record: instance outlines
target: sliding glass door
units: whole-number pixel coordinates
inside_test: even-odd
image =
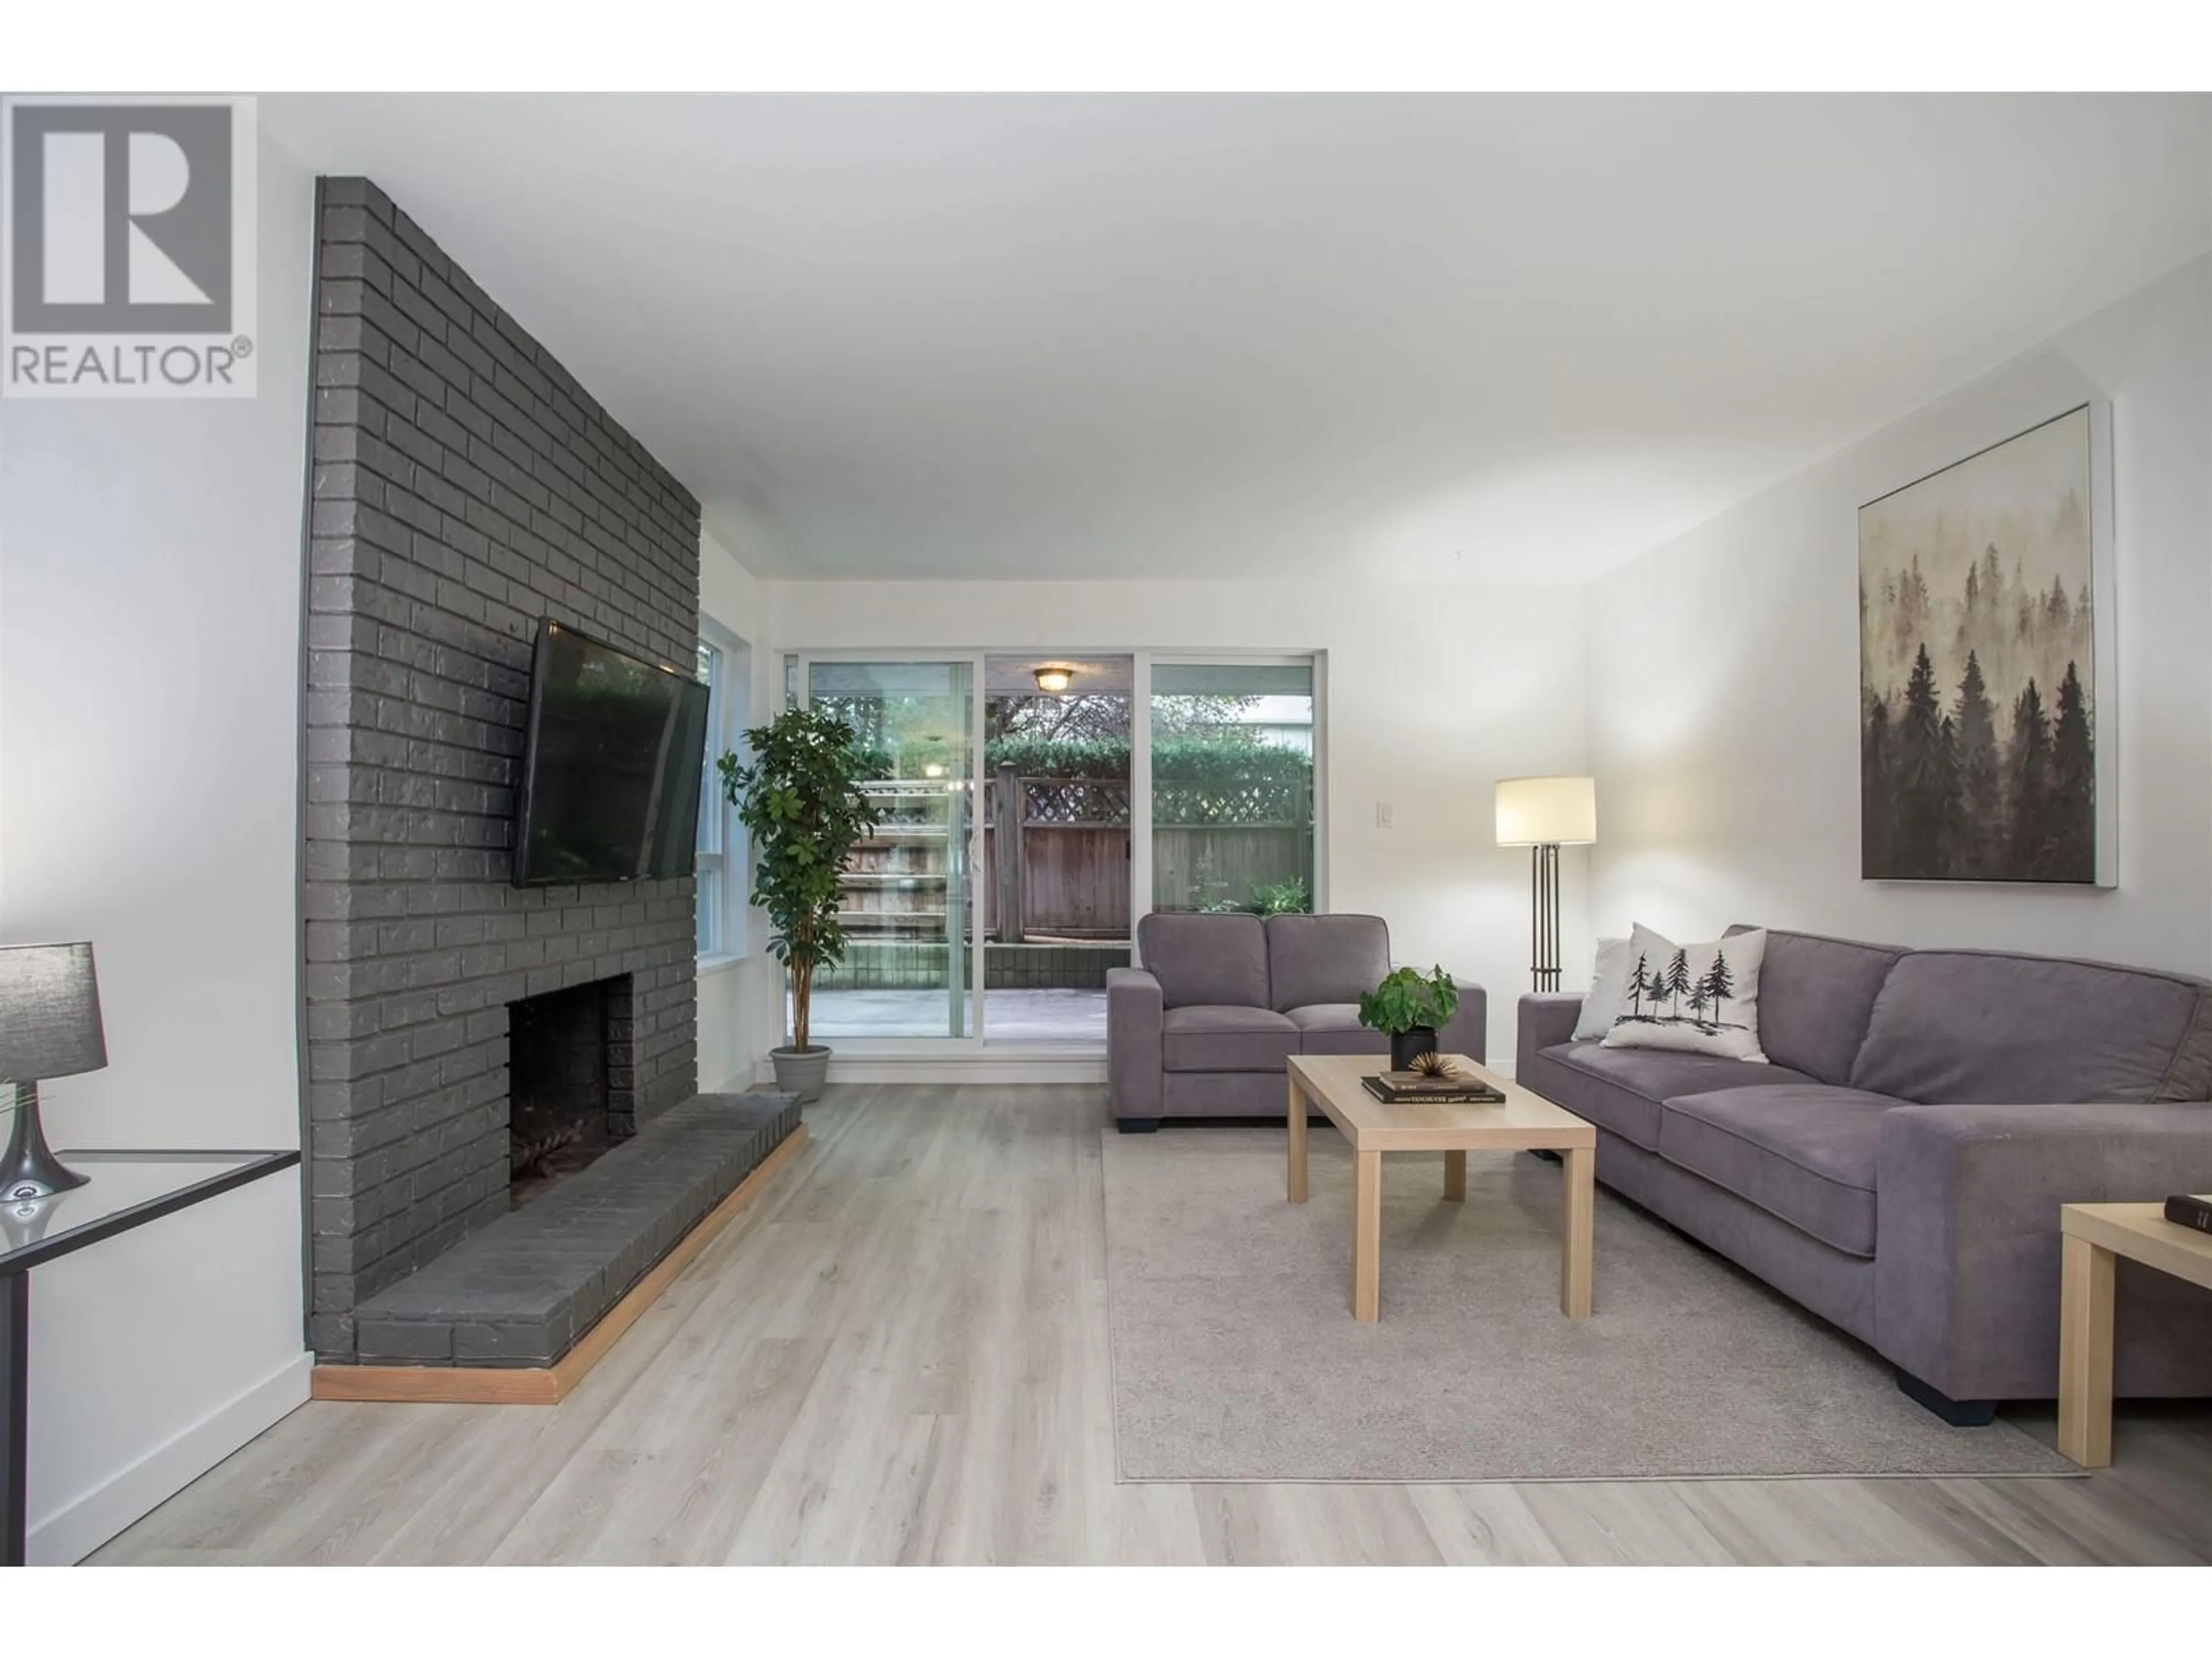
[[[1152,908],[1162,911],[1304,912],[1316,908],[1316,703],[1313,662],[1156,660],[1150,677]]]
[[[1131,963],[1133,834],[1132,744],[1135,664],[1133,653],[994,653],[986,658],[985,876],[985,1030],[991,1043],[1036,1048],[1103,1048],[1106,1041],[1105,987],[1108,972]]]
[[[867,793],[878,811],[878,828],[860,849],[845,878],[842,915],[848,941],[844,961],[814,981],[811,1025],[816,1036],[841,1042],[874,1038],[971,1039],[976,1034],[975,818],[979,759],[978,663],[969,658],[842,659],[801,657],[798,690],[811,706],[833,711],[854,727],[868,763]]]
[[[914,1052],[917,1044],[1031,1050],[1103,1048],[1106,972],[1130,960],[1133,922],[1149,910],[1268,913],[1312,910],[1326,899],[1318,841],[1320,663],[1317,658],[1098,653],[886,653],[818,652],[786,659],[789,698],[836,712],[855,729],[880,821],[844,878],[842,915],[848,941],[844,962],[816,979],[811,1029],[849,1054]]]

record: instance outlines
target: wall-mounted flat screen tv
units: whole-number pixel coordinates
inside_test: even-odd
[[[542,623],[535,651],[512,879],[520,886],[679,878],[693,874],[708,708],[708,689],[690,675],[639,658],[549,619]]]

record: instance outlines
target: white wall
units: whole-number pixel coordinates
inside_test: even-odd
[[[2051,951],[2212,974],[2212,259],[2200,259],[2056,336],[2041,348],[1601,579],[1589,590],[1590,732],[1601,806],[1593,914],[1602,931],[1624,931],[1632,919],[1698,938],[1737,920],[1917,945],[1954,944]],[[1859,879],[1856,508],[1862,503],[2072,406],[2090,394],[2112,399],[2118,631],[2117,721],[2100,709],[2100,740],[2118,742],[2119,888],[2108,891],[1866,883]]]
[[[1099,653],[1129,649],[1326,652],[1328,908],[1383,915],[1400,962],[1443,963],[1484,983],[1491,996],[1491,1054],[1510,1059],[1515,1000],[1528,985],[1528,854],[1493,844],[1492,784],[1504,775],[1581,770],[1585,759],[1583,595],[1571,588],[1187,581],[942,583],[777,582],[770,585],[775,648],[1001,649]],[[1571,956],[1587,956],[1582,855],[1565,854],[1564,926]],[[1392,803],[1395,828],[1376,828],[1376,802]]]
[[[745,951],[733,960],[719,963],[701,972],[698,987],[699,1085],[703,1091],[749,1088],[769,1049],[781,1041],[781,968],[765,951],[766,925],[762,914],[745,907]],[[756,724],[768,718],[781,700],[775,653],[769,646],[768,590],[710,533],[702,537],[701,613],[751,647],[750,709]],[[742,861],[733,857],[726,880],[742,887],[750,876]],[[733,825],[729,843],[735,851],[740,832]]]
[[[258,397],[238,401],[0,402],[0,941],[89,939],[95,942],[110,1062],[105,1071],[52,1083],[44,1093],[49,1133],[58,1147],[297,1147],[299,1137],[295,966],[301,577],[313,179],[264,137],[259,159]],[[299,1180],[288,1172],[34,1271],[32,1287],[29,1508],[33,1561],[75,1560],[305,1399]]]

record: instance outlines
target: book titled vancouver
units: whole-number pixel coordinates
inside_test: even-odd
[[[1430,1075],[1410,1071],[1395,1071],[1362,1078],[1363,1085],[1373,1097],[1389,1104],[1420,1102],[1433,1103],[1498,1103],[1504,1100],[1502,1092],[1470,1077]]]

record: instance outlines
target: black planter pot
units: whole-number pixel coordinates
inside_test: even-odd
[[[1399,1071],[1410,1070],[1417,1056],[1437,1051],[1438,1041],[1434,1027],[1414,1026],[1404,1031],[1393,1033],[1391,1036],[1391,1068]]]

